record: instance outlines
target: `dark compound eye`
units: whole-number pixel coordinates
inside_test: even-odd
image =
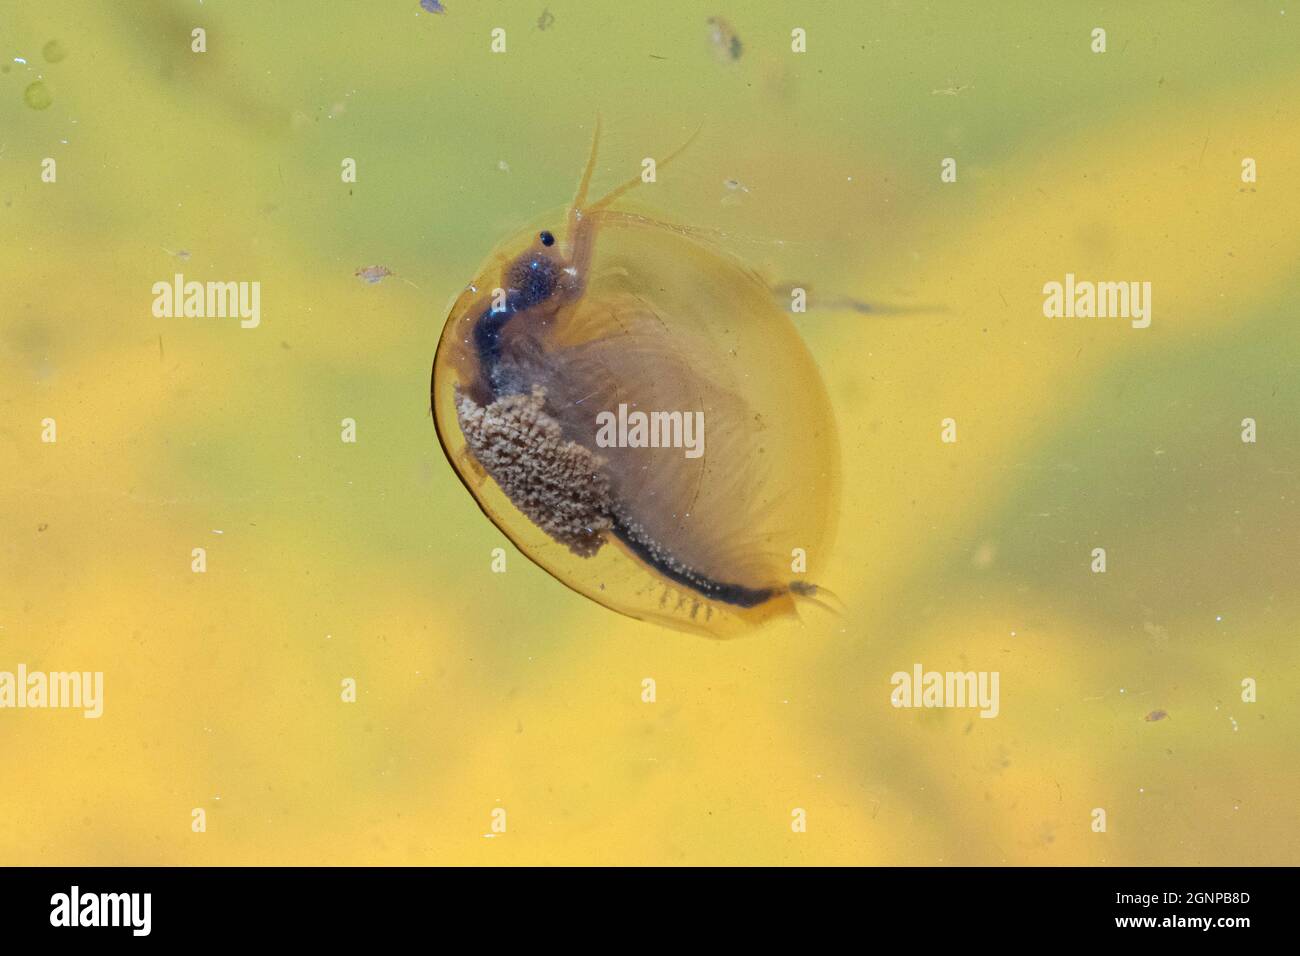
[[[555,241],[554,235],[549,231],[542,231],[539,235],[539,239],[544,246],[549,247],[553,245]]]

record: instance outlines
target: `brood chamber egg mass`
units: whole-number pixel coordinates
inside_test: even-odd
[[[588,201],[600,124],[572,206],[503,243],[452,307],[437,349],[432,378],[432,405],[439,439],[453,467],[488,517],[532,560],[569,587],[611,609],[645,621],[725,637],[794,610],[795,598],[812,598],[834,530],[840,460],[833,418],[818,370],[792,323],[758,275],[691,231],[613,205],[641,181],[631,180],[597,201]]]

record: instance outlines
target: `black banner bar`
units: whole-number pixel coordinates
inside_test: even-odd
[[[600,932],[682,939],[726,935],[733,941],[838,932],[866,941],[902,931],[933,940],[1024,941],[1131,938],[1136,944],[1184,943],[1195,936],[1231,946],[1259,932],[1281,932],[1294,871],[1275,869],[626,869],[92,868],[29,868],[0,870],[0,914],[6,940],[120,942],[370,941],[408,935],[423,939],[475,931],[495,943],[511,938],[533,943]]]

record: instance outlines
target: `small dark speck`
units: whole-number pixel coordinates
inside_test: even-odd
[[[38,525],[37,530],[39,532],[44,532],[49,527],[48,523],[42,523]]]
[[[1144,719],[1148,722],[1152,722],[1162,720],[1168,716],[1167,711],[1160,709],[1152,711],[1146,715]]]

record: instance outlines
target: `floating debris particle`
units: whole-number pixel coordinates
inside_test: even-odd
[[[544,9],[537,22],[537,28],[543,32],[549,27],[554,24],[555,20],[554,15],[550,13],[549,9]]]
[[[379,265],[358,268],[354,274],[368,284],[377,284],[385,278],[394,275],[387,267]]]
[[[376,284],[389,277],[394,277],[411,286],[418,289],[417,285],[399,276],[385,266],[379,265],[358,268],[353,274],[367,284]]]
[[[709,28],[709,39],[715,55],[721,62],[733,62],[739,60],[743,52],[743,47],[739,38],[729,23],[721,17],[710,17],[707,21]]]
[[[962,85],[956,85],[944,88],[930,90],[932,95],[942,95],[955,96],[965,90],[974,88],[974,84],[966,84]]]
[[[427,12],[434,14],[446,14],[446,9],[439,0],[420,0],[420,7]]]
[[[44,82],[38,80],[29,85],[24,92],[24,102],[30,108],[36,110],[44,110],[52,104],[52,95]]]
[[[510,172],[510,167],[508,163],[504,160],[500,160],[497,165],[498,170],[508,173]]]
[[[1168,715],[1166,711],[1162,709],[1156,709],[1147,714],[1144,719],[1148,722],[1153,722],[1165,719]]]
[[[49,525],[43,522],[43,523],[39,524],[37,528],[37,532],[43,532],[48,529]]]
[[[190,260],[192,254],[189,250],[183,249],[174,251],[170,250],[165,247],[162,247],[164,252],[182,261],[187,262]]]
[[[741,202],[744,195],[750,192],[749,188],[738,180],[734,179],[727,179],[723,181],[723,186],[728,190],[728,194],[722,197],[721,203],[726,206],[735,205]]]
[[[67,52],[59,40],[53,38],[43,46],[42,53],[45,60],[50,63],[57,63],[65,59]]]

